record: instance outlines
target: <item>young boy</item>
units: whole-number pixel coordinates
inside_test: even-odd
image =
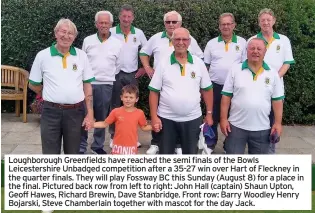
[[[138,150],[137,149],[138,136],[137,129],[139,125],[143,131],[152,131],[152,126],[148,125],[143,111],[135,107],[136,102],[139,100],[139,91],[136,85],[125,85],[122,89],[121,99],[123,103],[123,106],[119,108],[115,108],[109,115],[104,122],[95,122],[93,126],[95,128],[105,128],[111,124],[115,122],[115,133],[113,141],[112,154],[117,154],[130,155],[137,154]]]

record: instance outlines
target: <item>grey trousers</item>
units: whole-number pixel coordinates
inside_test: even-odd
[[[177,122],[167,119],[160,117],[163,127],[160,135],[161,139],[159,146],[159,154],[173,154],[177,144],[179,142],[181,146],[183,154],[197,154],[198,150],[197,144],[199,139],[200,130],[200,126],[202,123],[202,118],[200,117],[196,119],[189,121],[181,122]]]
[[[47,104],[47,102],[44,102],[41,118],[40,125],[41,130],[42,150],[42,154],[60,154],[61,150],[62,138],[63,140],[63,144],[64,154],[79,154],[80,144],[80,139],[82,127],[81,128],[84,117],[84,106],[82,102],[82,107],[73,109],[61,109],[57,107]]]
[[[110,106],[112,94],[112,91],[113,85],[106,84],[102,84],[98,85],[92,84],[93,92],[93,105],[94,117],[96,121],[104,121],[108,115],[109,113]],[[94,131],[93,137],[93,141],[91,145],[91,149],[93,150],[102,149],[104,148],[105,136],[105,129],[99,128],[95,128]],[[86,152],[88,143],[87,142],[88,136],[88,132],[83,129],[81,136],[81,139],[80,152]]]
[[[112,110],[121,106],[122,106],[121,99],[121,91],[124,86],[131,84],[138,86],[138,83],[136,78],[135,77],[136,71],[132,72],[133,73],[128,73],[121,71],[115,76],[116,81],[114,83],[113,88],[111,105],[110,110]],[[111,138],[115,137],[114,136],[115,130],[115,124],[113,124],[109,126],[109,133],[111,134]]]
[[[225,144],[226,154],[244,154],[245,150],[246,144],[248,145],[248,154],[267,154],[269,153],[270,145],[269,137],[270,133],[271,130],[254,131],[249,131],[238,128],[230,124],[231,130],[231,131],[228,135],[225,140]]]

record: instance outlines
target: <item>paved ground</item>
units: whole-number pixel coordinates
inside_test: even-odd
[[[5,113],[1,113],[1,159],[3,159],[5,154],[41,154],[41,146],[39,122],[40,122],[39,116],[32,114],[28,115],[28,123],[22,123],[22,118],[17,117],[13,114]],[[312,154],[313,158],[313,162],[315,162],[315,126],[285,126],[284,131],[277,149],[277,154]],[[142,148],[140,148],[140,153],[145,153],[149,146],[151,138],[151,134],[147,132],[143,132],[139,129],[139,140],[142,144]],[[222,143],[224,137],[220,134],[219,139],[220,141],[214,153],[223,154]],[[105,144],[105,150],[109,151],[109,139],[107,133]],[[89,143],[91,143],[92,137],[92,130],[89,134]]]

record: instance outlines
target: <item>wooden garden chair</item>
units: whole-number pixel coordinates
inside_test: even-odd
[[[30,73],[25,70],[21,68],[12,66],[5,65],[1,65],[1,100],[15,100],[15,108],[16,116],[20,117],[20,102],[22,99],[23,103],[23,122],[26,123],[27,121],[27,91],[29,74]]]

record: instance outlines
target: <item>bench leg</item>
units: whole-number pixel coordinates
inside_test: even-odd
[[[27,121],[27,100],[23,100],[23,122],[26,123]]]
[[[20,115],[20,100],[16,100],[15,103],[15,108],[16,116],[19,117]]]

